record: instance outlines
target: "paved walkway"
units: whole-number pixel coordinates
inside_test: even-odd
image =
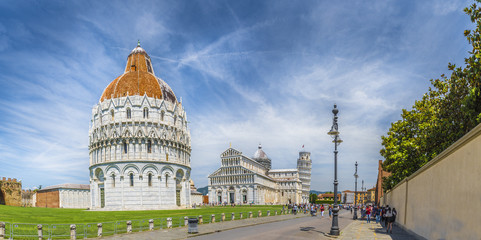
[[[209,234],[215,233],[252,226],[289,220],[292,219],[306,217],[313,218],[308,214],[301,214],[295,215],[283,215],[246,219],[231,221],[219,222],[212,224],[202,224],[198,226],[199,233],[195,234],[187,234],[187,227],[180,227],[169,229],[160,229],[160,230],[110,236],[101,239],[118,239],[135,240],[140,239],[144,240],[155,239],[183,239],[204,236],[208,238]],[[356,239],[365,240],[384,240],[388,239],[399,240],[411,240],[416,238],[397,226],[393,226],[393,234],[386,233],[386,229],[373,221],[369,224],[364,220],[355,220],[350,223],[346,221],[353,216],[346,212],[340,214],[340,220],[345,217],[346,223],[340,224],[341,236],[330,236],[328,233],[329,227],[322,231],[317,230],[320,239],[335,239],[352,240]],[[302,235],[297,239],[303,239]],[[330,221],[328,218],[323,221]],[[307,229],[301,229],[303,232]],[[320,219],[318,216],[316,219]],[[311,237],[307,239],[313,239]]]
[[[243,227],[252,226],[267,223],[287,220],[290,219],[309,216],[309,214],[298,214],[296,215],[291,214],[287,215],[282,215],[257,218],[246,219],[231,221],[219,222],[208,224],[202,224],[198,225],[199,234],[187,234],[187,227],[180,227],[169,229],[162,229],[153,231],[143,232],[128,234],[120,234],[112,236],[102,237],[102,239],[117,239],[136,240],[143,239],[141,240],[168,239],[184,239],[197,236],[201,236],[207,234]]]
[[[380,224],[376,224],[375,221],[371,221],[371,223],[367,223],[366,220],[357,220],[349,224],[345,229],[341,231],[341,235],[339,239],[348,240],[360,239],[361,240],[377,240],[375,239],[382,240],[390,239],[397,240],[408,240],[417,239],[412,235],[411,235],[399,227],[393,226],[392,234],[386,232],[386,228],[382,227]]]

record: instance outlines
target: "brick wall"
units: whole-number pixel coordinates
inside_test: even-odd
[[[41,190],[37,191],[36,198],[36,205],[37,207],[50,208],[59,208],[59,193],[58,189],[54,189],[50,190]]]
[[[9,178],[7,180],[4,176],[0,181],[0,204],[12,206],[21,206],[22,200],[21,192],[22,186],[21,182],[17,182],[17,181],[18,180]]]

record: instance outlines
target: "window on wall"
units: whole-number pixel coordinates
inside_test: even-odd
[[[176,125],[176,122],[177,118],[178,117],[174,116],[174,123],[172,124]]]
[[[143,118],[146,119],[148,118],[148,114],[149,114],[148,108],[144,108],[143,113]]]
[[[148,153],[152,153],[152,144],[151,140],[148,140],[147,143],[147,151]]]
[[[113,109],[109,112],[111,112],[111,119],[113,122],[114,118],[114,110]]]
[[[166,174],[165,177],[165,187],[168,187],[168,181],[169,175]]]
[[[130,186],[134,186],[134,177],[133,173],[130,173],[129,177],[130,179]]]
[[[112,186],[114,189],[115,185],[115,176],[116,175],[112,174]]]
[[[162,109],[161,114],[161,121],[164,121],[164,117],[165,113]]]
[[[127,154],[128,150],[128,145],[126,141],[124,139],[123,144],[123,149],[125,154]]]
[[[148,176],[148,186],[151,187],[152,185],[152,173],[149,173]]]
[[[131,119],[131,110],[132,109],[128,108],[127,107],[126,114],[127,119]]]

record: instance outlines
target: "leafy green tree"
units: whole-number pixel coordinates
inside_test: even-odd
[[[309,195],[309,202],[311,203],[315,203],[318,198],[317,194],[313,194],[315,193]]]
[[[383,147],[380,152],[385,159],[383,167],[393,175],[384,180],[384,189],[390,189],[405,178],[412,174],[425,164],[447,148],[481,122],[481,67],[480,63],[481,55],[481,8],[474,3],[468,8],[464,9],[465,13],[470,16],[471,21],[476,24],[476,28],[472,30],[465,30],[464,35],[472,46],[469,57],[465,58],[465,67],[458,67],[450,62],[447,67],[451,72],[450,76],[441,75],[440,79],[430,79],[431,86],[428,92],[424,94],[421,100],[417,100],[410,111],[402,109],[401,120],[393,123],[386,136],[382,136],[382,143]],[[476,0],[479,4],[481,0]]]

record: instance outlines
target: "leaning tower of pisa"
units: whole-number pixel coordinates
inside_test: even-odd
[[[299,157],[297,161],[297,168],[299,172],[299,177],[302,182],[302,203],[308,203],[309,201],[309,196],[311,180],[311,176],[312,162],[310,156],[310,152],[304,151],[304,149],[299,152]]]

